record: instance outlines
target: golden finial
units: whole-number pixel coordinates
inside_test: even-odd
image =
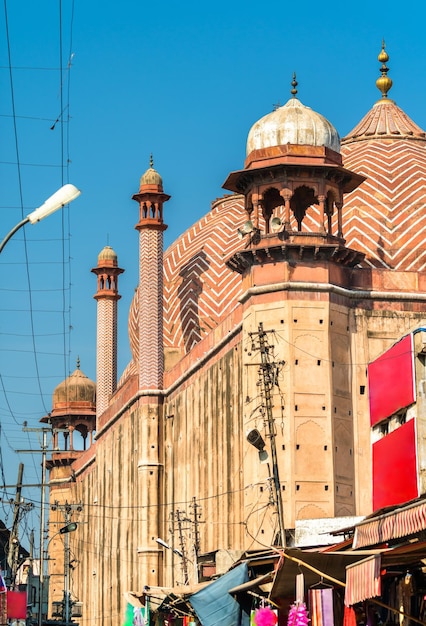
[[[153,156],[151,152],[150,157],[150,167],[152,170],[154,162],[153,160]]]
[[[298,83],[296,79],[296,74],[297,73],[293,72],[293,79],[291,83],[292,86],[291,93],[294,99],[295,97],[296,99],[297,92],[297,88]]]
[[[385,49],[385,42],[386,41],[382,40],[382,49],[378,56],[379,63],[382,63],[381,70],[381,76],[376,80],[376,84],[377,88],[381,91],[382,95],[382,99],[387,99],[387,95],[393,84],[391,79],[387,75],[389,69],[386,64],[389,60],[389,56]]]

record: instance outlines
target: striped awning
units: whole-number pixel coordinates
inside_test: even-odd
[[[345,605],[350,606],[367,599],[381,595],[381,579],[380,575],[381,567],[381,555],[377,554],[369,557],[356,563],[347,566],[346,571]]]
[[[392,539],[408,536],[426,529],[426,502],[422,501],[408,506],[396,509],[390,512],[377,517],[368,519],[361,522],[355,527],[353,546],[356,549],[379,544]]]

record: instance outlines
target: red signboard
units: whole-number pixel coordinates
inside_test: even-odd
[[[7,591],[7,617],[10,619],[20,619],[25,620],[27,616],[27,595],[25,591]]]
[[[415,421],[412,419],[373,444],[373,511],[386,506],[400,504],[408,501],[419,496],[417,478],[417,467],[415,429]]]
[[[370,411],[370,422],[372,426],[396,413],[401,409],[411,405],[415,399],[413,343],[413,337],[411,333],[394,345],[368,366],[368,376]]]

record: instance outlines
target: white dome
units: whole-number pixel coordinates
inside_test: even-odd
[[[284,106],[280,107],[262,118],[253,125],[248,135],[246,152],[247,156],[255,150],[288,144],[328,147],[336,152],[340,152],[340,138],[336,129],[326,118],[301,103],[297,98],[292,97]]]

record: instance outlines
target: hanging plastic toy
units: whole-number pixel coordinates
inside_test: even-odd
[[[296,603],[292,605],[289,612],[287,626],[308,626],[309,619],[308,617],[306,605],[303,601],[300,603]]]
[[[268,607],[257,609],[254,616],[254,621],[257,626],[276,626],[278,619],[276,613]]]

